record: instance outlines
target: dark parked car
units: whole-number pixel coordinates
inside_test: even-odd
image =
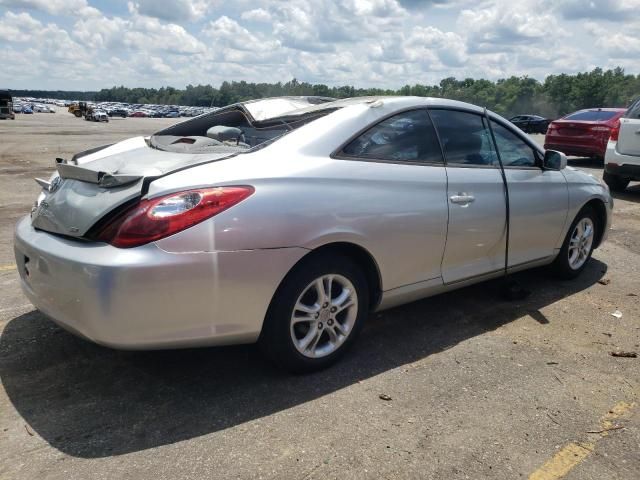
[[[107,112],[108,116],[111,117],[118,116],[124,118],[128,116],[128,114],[127,110],[123,109],[112,109]]]
[[[544,148],[560,151],[568,155],[588,157],[599,159],[604,159],[607,145],[612,129],[617,125],[618,121],[627,110],[623,108],[596,108],[577,111],[552,122],[549,126],[545,139]]]
[[[13,100],[11,94],[7,91],[0,91],[0,119],[15,119],[15,115],[13,109]]]
[[[536,133],[545,134],[549,125],[551,122],[551,120],[537,115],[520,115],[512,117],[508,120],[526,133]]]

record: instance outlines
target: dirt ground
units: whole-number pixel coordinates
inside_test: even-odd
[[[640,351],[640,184],[616,196],[612,230],[580,279],[570,282],[554,280],[543,269],[518,274],[518,279],[533,293],[524,301],[508,302],[499,298],[499,282],[489,282],[372,315],[354,349],[334,368],[312,375],[292,377],[269,366],[253,346],[141,353],[115,351],[86,342],[58,328],[30,305],[21,293],[12,250],[12,229],[18,218],[28,212],[39,190],[32,177],[49,176],[55,157],[69,157],[78,151],[156,130],[176,121],[168,119],[114,119],[107,124],[88,123],[62,111],[56,114],[19,115],[17,120],[0,122],[0,425],[0,479],[227,478],[311,478],[556,479],[640,479],[640,358],[613,358],[610,351]],[[603,168],[582,158],[569,162],[600,177]]]

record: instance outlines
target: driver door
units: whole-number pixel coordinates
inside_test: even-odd
[[[560,244],[563,228],[567,220],[569,201],[568,186],[562,171],[542,170],[540,154],[518,132],[499,122],[491,120],[492,127],[496,141],[496,146],[504,166],[509,189],[510,211],[510,234],[508,263],[510,267],[537,261],[556,255],[556,246]]]

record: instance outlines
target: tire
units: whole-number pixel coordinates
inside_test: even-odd
[[[324,369],[336,362],[352,346],[366,319],[369,308],[369,293],[366,279],[360,268],[347,257],[340,255],[314,255],[298,264],[285,278],[276,292],[269,308],[258,344],[264,354],[280,367],[294,373],[305,373]],[[319,285],[326,293],[330,277],[332,288],[329,302],[318,295]],[[303,306],[304,310],[296,309],[296,305]],[[293,322],[293,318],[299,318],[298,322]],[[338,303],[343,306],[339,311]]]
[[[603,180],[609,187],[611,191],[620,192],[625,190],[630,182],[630,178],[626,178],[606,172],[605,172],[603,176]]]
[[[599,233],[602,227],[593,209],[589,207],[585,207],[577,215],[570,227],[561,249],[552,266],[553,271],[559,278],[566,279],[572,279],[577,277],[586,267],[594,249],[596,237]],[[590,233],[588,237],[586,235],[586,228],[590,228]]]

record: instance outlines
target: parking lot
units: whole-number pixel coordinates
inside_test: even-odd
[[[12,250],[12,229],[19,217],[28,213],[39,189],[33,177],[49,177],[55,157],[69,158],[78,151],[160,129],[181,119],[117,118],[105,124],[89,123],[60,110],[57,114],[19,115],[15,121],[0,122],[0,378],[0,479],[175,478],[325,478],[544,479],[640,479],[640,358],[615,357],[610,352],[640,352],[640,184],[634,184],[623,194],[616,194],[613,223],[609,237],[577,281],[558,281],[540,269],[516,275],[531,294],[526,300],[510,302],[501,299],[497,280],[372,315],[354,349],[336,366],[311,376],[289,376],[266,363],[254,346],[151,352],[120,352],[94,345],[61,330],[32,307],[21,293]],[[601,177],[602,167],[586,159],[571,159],[570,164]]]

